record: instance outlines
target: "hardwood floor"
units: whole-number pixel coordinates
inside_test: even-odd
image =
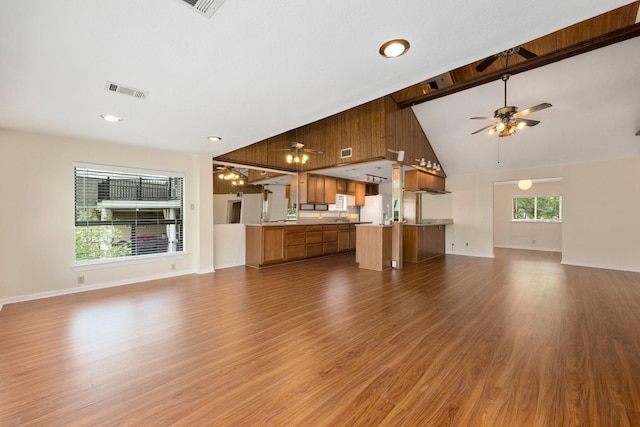
[[[559,254],[528,251],[496,250],[495,260],[450,255],[385,273],[356,269],[352,253],[264,269],[232,268],[201,276],[189,276],[8,305],[0,313],[0,426],[151,426],[155,425],[214,426],[373,426],[377,425],[402,426],[640,426],[640,274],[559,265]]]

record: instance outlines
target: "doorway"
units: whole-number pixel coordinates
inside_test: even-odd
[[[241,223],[242,200],[229,200],[227,206],[227,220],[226,222],[230,224],[235,223]]]

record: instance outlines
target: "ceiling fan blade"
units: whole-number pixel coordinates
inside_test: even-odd
[[[530,107],[524,110],[517,112],[512,116],[515,117],[521,117],[532,113],[538,111],[548,108],[552,106],[552,104],[548,103],[542,103],[531,107]]]
[[[323,152],[319,150],[309,149],[303,149],[302,151],[315,154],[323,154]]]
[[[482,128],[477,130],[477,131],[471,133],[471,135],[473,135],[488,129],[494,127],[495,129],[495,125],[493,123]]]
[[[531,127],[536,125],[540,123],[540,121],[527,119],[519,118],[515,120],[517,124],[520,123],[524,123],[526,126]]]
[[[500,118],[496,117],[472,117],[469,119],[476,119],[493,120],[500,120]]]
[[[497,60],[498,56],[497,55],[493,55],[489,57],[488,57],[475,67],[477,72],[482,72],[487,68],[494,62]]]
[[[525,58],[526,59],[531,59],[537,57],[538,55],[520,46],[518,52],[518,54]]]

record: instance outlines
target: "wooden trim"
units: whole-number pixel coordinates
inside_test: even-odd
[[[435,99],[449,95],[500,79],[501,76],[506,73],[513,75],[540,67],[620,42],[640,36],[640,22],[633,25],[589,40],[558,51],[534,58],[491,73],[481,77],[473,79],[441,89],[397,103],[398,107],[402,109],[414,106]]]

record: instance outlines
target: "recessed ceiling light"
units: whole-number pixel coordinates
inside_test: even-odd
[[[383,57],[388,58],[395,58],[400,56],[404,54],[409,50],[410,46],[409,41],[402,39],[395,39],[389,41],[385,43],[380,47],[379,52]]]
[[[223,139],[221,137],[212,135],[213,136],[208,136],[207,139],[209,139],[211,141],[219,141]]]
[[[114,115],[108,114],[101,114],[100,117],[105,120],[111,122],[119,122],[123,120],[122,118]]]

